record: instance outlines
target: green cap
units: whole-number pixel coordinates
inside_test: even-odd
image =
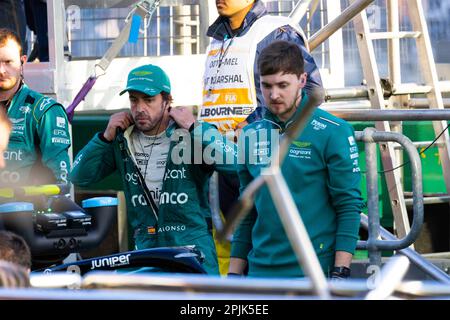
[[[131,71],[128,76],[127,85],[126,89],[120,92],[120,95],[128,91],[138,91],[147,95],[151,96],[155,96],[163,91],[169,93],[170,93],[171,89],[170,81],[168,75],[159,67],[151,64],[147,64],[136,68]]]

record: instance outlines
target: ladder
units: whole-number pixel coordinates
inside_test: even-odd
[[[401,106],[405,99],[409,99],[409,94],[416,92],[426,92],[429,108],[438,109],[444,109],[444,105],[431,46],[429,35],[421,0],[408,0],[407,3],[409,16],[413,30],[406,32],[399,32],[399,0],[386,0],[387,22],[387,32],[370,32],[367,14],[363,11],[353,19],[364,76],[366,80],[370,101],[373,109],[385,109],[394,106]],[[402,238],[409,232],[410,228],[399,170],[390,171],[399,164],[399,158],[395,153],[393,143],[380,144],[380,152],[393,213],[395,227],[398,237]],[[400,42],[401,38],[414,38],[416,42],[419,68],[425,81],[425,87],[414,84],[406,84],[401,82],[400,57]],[[383,89],[375,57],[373,40],[388,39],[389,77],[392,88],[392,95],[389,100],[385,101]],[[450,157],[449,134],[447,129],[437,142],[447,193],[450,191]],[[384,121],[375,122],[376,129],[386,131],[401,131],[401,125]],[[433,121],[433,126],[436,137],[447,127],[446,121]]]

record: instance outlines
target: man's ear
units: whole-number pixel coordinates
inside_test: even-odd
[[[302,88],[306,85],[307,77],[307,73],[305,72],[301,74],[299,78],[301,84],[301,88]]]
[[[27,62],[27,55],[22,55],[20,58],[21,62],[21,66],[22,65]]]

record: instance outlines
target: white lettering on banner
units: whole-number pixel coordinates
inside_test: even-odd
[[[5,171],[0,172],[0,179],[3,183],[4,182],[16,183],[20,181],[20,174],[17,172],[13,171],[9,171],[5,170]]]
[[[173,193],[163,192],[161,195],[160,200],[160,204],[183,204],[187,203],[188,199],[188,195],[185,193]]]
[[[353,153],[351,154],[350,155],[350,159],[354,159],[359,157],[359,154],[357,153]]]
[[[18,161],[22,161],[23,160],[22,157],[23,151],[21,150],[16,151],[8,150],[3,152],[3,158],[6,160]]]
[[[112,267],[118,266],[129,265],[129,261],[130,253],[125,255],[116,256],[104,258],[92,260],[91,270],[96,269],[94,268],[99,268],[107,266]]]
[[[61,117],[56,117],[56,126],[60,128],[65,128],[66,122],[65,118]]]

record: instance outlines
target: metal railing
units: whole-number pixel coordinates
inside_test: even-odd
[[[412,244],[417,238],[420,232],[423,222],[423,202],[422,173],[420,157],[413,143],[406,137],[398,133],[377,131],[373,128],[367,128],[363,131],[355,132],[356,140],[365,142],[367,177],[368,211],[369,227],[368,225],[369,237],[367,241],[358,241],[358,249],[368,249],[370,263],[376,265],[381,266],[381,250],[396,250],[405,248]],[[378,205],[378,172],[377,163],[376,142],[387,142],[389,141],[396,142],[402,145],[409,155],[411,167],[413,198],[413,223],[410,231],[402,240],[379,240],[380,236],[380,221]]]
[[[447,274],[425,259],[420,256],[416,251],[408,248],[418,237],[422,227],[424,216],[421,163],[419,155],[415,146],[408,138],[398,133],[377,131],[373,128],[367,128],[363,131],[355,132],[356,140],[365,142],[367,178],[368,210],[368,217],[361,213],[361,226],[368,231],[368,241],[358,241],[357,249],[367,249],[369,254],[369,262],[373,265],[381,266],[381,250],[397,250],[400,254],[404,255],[422,271],[436,280],[450,285],[450,278]],[[408,153],[411,165],[413,205],[413,221],[410,232],[403,239],[399,239],[380,226],[378,204],[378,175],[376,147],[376,142],[386,142],[393,141],[401,144]]]

